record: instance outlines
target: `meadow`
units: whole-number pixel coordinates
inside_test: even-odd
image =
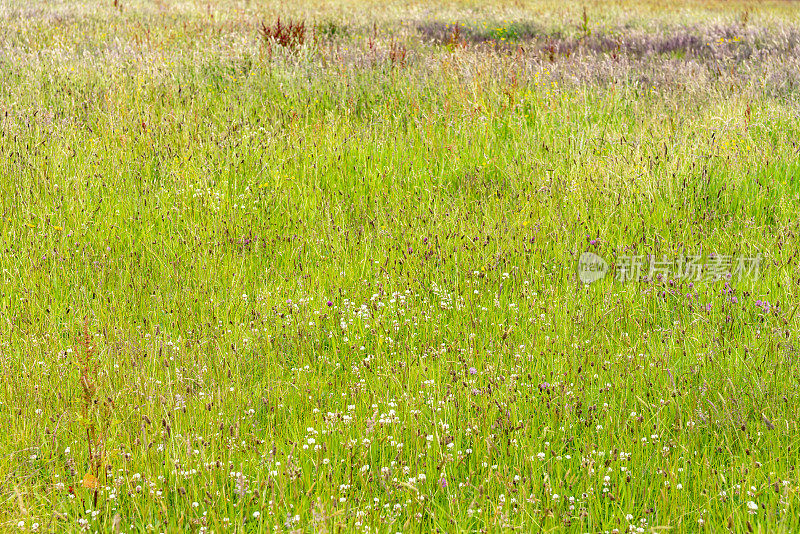
[[[800,150],[800,4],[792,2],[487,0],[483,1],[0,0],[0,532],[224,533],[467,532],[798,532],[800,528],[798,353]],[[649,271],[650,258],[760,258],[759,271],[732,276]],[[593,283],[580,282],[579,260],[586,251],[606,260],[609,273]],[[642,277],[620,278],[625,256],[645,261]]]

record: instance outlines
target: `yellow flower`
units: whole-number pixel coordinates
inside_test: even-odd
[[[99,488],[100,484],[98,479],[91,473],[87,473],[83,478],[82,482],[83,486],[89,489],[96,490]]]

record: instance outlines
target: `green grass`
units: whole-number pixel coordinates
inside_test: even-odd
[[[362,10],[367,3],[286,8],[235,2],[113,2],[1,2],[0,107],[0,274],[0,531],[207,532],[627,531],[794,532],[800,529],[797,353],[799,150],[798,96],[792,60],[798,12],[782,4],[751,6],[750,26],[740,25],[741,10],[705,4],[590,6],[589,21],[655,38],[692,23],[711,36],[718,25],[740,27],[742,44],[718,44],[706,55],[589,52],[591,44],[551,58],[524,29],[576,34],[583,7],[577,4],[440,4],[425,16],[405,3]],[[625,255],[763,256],[759,278],[707,281],[670,280],[578,282],[577,263],[581,252],[594,251],[615,267]],[[319,22],[319,38],[294,51],[260,42],[255,22],[280,16]],[[437,43],[414,29],[431,21],[500,28],[511,43]],[[743,58],[735,54],[755,40],[773,53]],[[408,51],[406,61],[391,55],[392,46]]]

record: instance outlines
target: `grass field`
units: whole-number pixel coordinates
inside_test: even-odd
[[[787,532],[800,532],[798,353],[800,148],[800,4],[789,2],[586,2],[538,0],[451,2],[160,0],[0,0],[0,295],[0,532],[38,532]],[[759,258],[758,272],[715,277],[712,272],[650,272],[651,259],[693,257],[733,274],[737,258]],[[579,280],[579,258],[587,251],[608,262],[608,276],[587,285]],[[626,257],[641,256],[643,277],[624,281]]]

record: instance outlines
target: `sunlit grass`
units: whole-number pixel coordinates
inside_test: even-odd
[[[287,4],[160,2],[0,2],[3,32],[0,60],[1,366],[0,397],[0,531],[184,532],[649,531],[794,531],[798,530],[797,272],[799,22],[790,4],[706,3],[590,5],[567,3],[441,3],[425,11],[414,5],[360,2]],[[623,256],[762,255],[760,278],[692,282],[671,277],[624,284],[609,276],[589,286],[577,281],[578,256],[593,251],[614,266]],[[278,17],[308,21],[309,37],[301,46],[282,47],[260,37],[257,23]]]

